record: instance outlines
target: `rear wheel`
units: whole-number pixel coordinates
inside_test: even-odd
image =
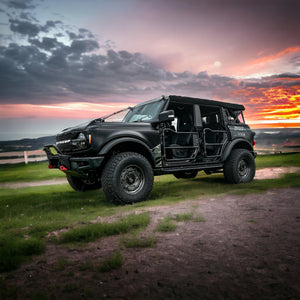
[[[84,179],[79,177],[72,176],[67,174],[67,179],[70,185],[74,190],[83,192],[93,190],[100,189],[101,187],[101,182],[99,181],[92,181],[88,179]]]
[[[255,175],[255,163],[254,158],[250,151],[245,149],[234,149],[225,163],[224,168],[224,176],[227,182],[236,184],[240,183],[244,183],[251,182]]]
[[[119,204],[130,204],[146,200],[152,190],[154,177],[152,168],[149,162],[145,157],[138,153],[132,152],[123,152],[125,153],[120,153],[112,157],[107,163],[103,171],[102,178],[103,190],[107,198],[114,203]]]
[[[178,179],[188,179],[195,178],[197,176],[198,172],[199,171],[179,171],[172,174]]]

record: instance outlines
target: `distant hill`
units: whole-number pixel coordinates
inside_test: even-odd
[[[4,141],[0,141],[0,152],[22,151],[28,150],[26,151],[37,150],[42,149],[44,145],[51,144],[55,144],[55,136],[45,136],[47,137],[33,138],[27,138],[18,140]]]
[[[255,129],[256,134],[255,138],[256,142],[256,150],[262,150],[280,152],[300,151],[300,128],[273,128],[271,129]]]

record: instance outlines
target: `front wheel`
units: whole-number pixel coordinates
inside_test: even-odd
[[[227,182],[236,184],[240,183],[244,183],[251,182],[255,175],[255,163],[254,158],[250,151],[245,149],[234,149],[225,163],[224,168],[224,176]]]
[[[138,153],[132,152],[124,152],[111,157],[104,168],[102,176],[103,190],[107,198],[112,202],[118,204],[130,204],[146,200],[152,190],[154,178],[152,168],[149,162],[145,157]]]

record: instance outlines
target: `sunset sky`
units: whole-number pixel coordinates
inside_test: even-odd
[[[55,134],[65,127],[81,123],[88,119],[105,115],[115,110],[160,96],[171,94],[213,99],[244,104],[246,108],[245,117],[251,128],[282,127],[300,127],[300,0],[92,0],[0,0],[0,140],[33,137]]]

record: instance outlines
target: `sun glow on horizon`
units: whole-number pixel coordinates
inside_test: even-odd
[[[243,103],[246,108],[245,115],[246,121],[252,128],[275,127],[300,127],[300,85],[294,86],[281,86],[266,88],[261,88],[249,87],[242,89],[233,92],[231,96]],[[104,116],[124,108],[135,104],[128,101],[124,103],[116,102],[99,103],[81,102],[69,102],[53,104],[45,104],[41,105],[35,104],[6,104],[0,105],[0,117],[4,118],[52,119],[50,118],[63,119],[91,119]]]
[[[36,119],[41,118],[58,118],[67,119],[71,118],[80,119],[94,118],[104,116],[109,114],[113,112],[127,107],[133,104],[131,103],[103,103],[73,102],[66,103],[61,103],[53,105],[51,104],[47,105],[29,104],[4,104],[0,105],[0,118],[34,118]]]
[[[263,126],[274,127],[300,127],[300,85],[290,86],[285,86],[281,85],[274,87],[263,87],[259,88],[253,87],[249,87],[233,92],[233,96],[242,99],[246,107],[245,115],[248,122],[251,126],[258,128]]]

